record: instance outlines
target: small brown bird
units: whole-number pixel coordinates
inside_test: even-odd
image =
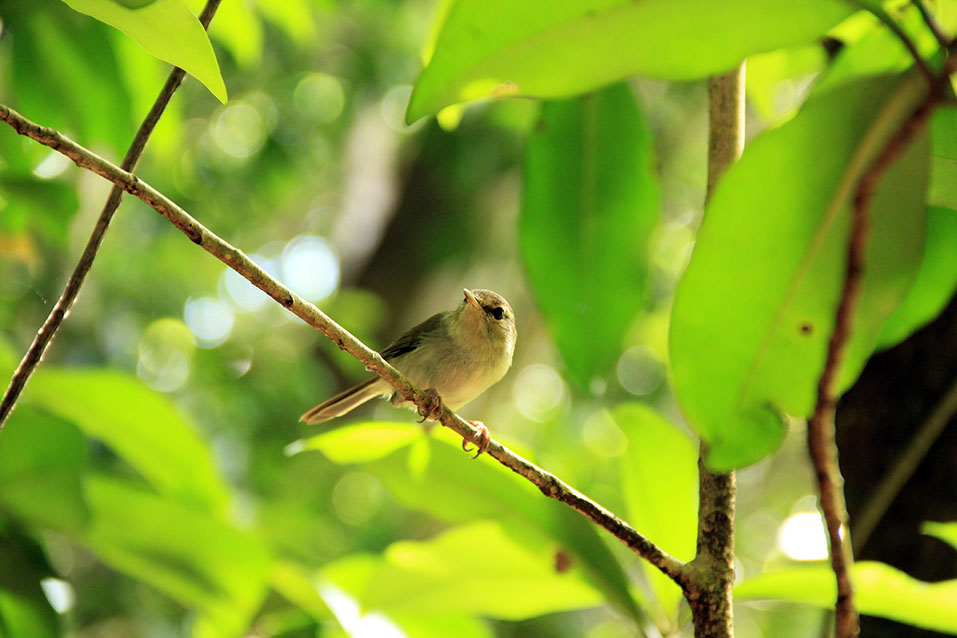
[[[457,410],[480,394],[503,377],[511,365],[517,333],[511,307],[503,297],[492,291],[463,289],[464,301],[454,309],[434,315],[398,338],[381,353],[386,360],[405,375],[413,384],[441,398],[450,409]],[[392,404],[410,404],[384,380],[374,377],[329,399],[303,414],[300,420],[308,424],[317,424],[345,414],[375,397],[391,396]],[[483,431],[477,455],[486,451],[490,440],[488,429],[479,421],[469,423]],[[463,441],[463,448],[467,449],[467,442]]]

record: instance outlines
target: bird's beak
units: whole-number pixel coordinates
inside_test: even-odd
[[[470,290],[464,287],[463,292],[465,296],[465,301],[471,306],[475,309],[480,309],[481,305]]]

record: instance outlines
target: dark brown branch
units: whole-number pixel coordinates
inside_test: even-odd
[[[847,529],[847,513],[835,439],[834,415],[837,397],[837,380],[847,344],[852,334],[852,321],[864,273],[865,251],[869,228],[869,210],[875,190],[881,178],[926,122],[938,100],[942,81],[935,78],[927,97],[902,124],[861,177],[853,199],[853,215],[847,254],[846,272],[827,352],[824,369],[818,381],[816,404],[808,424],[808,445],[819,489],[820,506],[824,514],[831,551],[831,560],[837,583],[837,599],[835,607],[836,638],[852,638],[858,635],[859,625],[850,573],[853,562],[850,539],[843,536],[841,528]]]
[[[395,388],[404,397],[418,406],[423,414],[429,411],[429,396],[411,384],[406,377],[316,307],[276,280],[239,250],[220,238],[161,193],[135,176],[86,149],[54,130],[34,123],[0,103],[0,120],[8,123],[18,132],[54,149],[70,158],[79,166],[102,176],[127,192],[145,202],[179,229],[192,241],[234,270],[302,320],[315,328]],[[611,512],[568,485],[555,476],[514,453],[493,439],[488,448],[488,454],[513,471],[536,485],[543,494],[567,504],[605,529],[684,588],[691,587],[689,575],[683,562],[669,555]],[[437,420],[461,436],[477,444],[481,435],[480,431],[443,405]]]
[[[922,0],[911,0],[920,13],[925,24],[936,40],[943,51],[948,51],[950,44],[949,39],[942,31],[937,21]]]
[[[41,361],[47,348],[64,320],[77,297],[99,249],[105,234],[120,203],[124,190],[114,185],[100,214],[83,251],[60,297],[38,332],[15,372],[0,402],[0,431],[13,410],[28,380]],[[131,171],[135,168],[158,121],[176,90],[184,79],[185,71],[174,67],[149,112],[141,124],[121,164],[122,170]],[[217,0],[208,0],[199,20],[206,29],[222,0]]]
[[[930,84],[935,84],[936,76],[917,49],[915,44],[899,24],[883,7],[880,3],[872,0],[865,1],[861,0],[851,0],[851,3],[869,12],[894,33],[914,60],[915,65]]]
[[[734,472],[714,473],[705,465],[706,447],[702,441],[699,457],[699,502],[696,557],[688,566],[693,571],[696,588],[683,592],[691,608],[696,638],[730,638],[733,634],[733,616],[732,599],[734,575],[734,520],[736,485]],[[729,73],[709,79],[709,140],[706,202],[710,200],[714,190],[723,174],[742,154],[745,141],[745,66],[743,62],[739,67]]]

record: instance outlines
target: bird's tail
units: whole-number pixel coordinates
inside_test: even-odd
[[[300,421],[310,424],[317,424],[327,421],[345,414],[373,398],[387,394],[387,387],[383,387],[384,383],[378,376],[344,391],[309,410],[300,417]]]

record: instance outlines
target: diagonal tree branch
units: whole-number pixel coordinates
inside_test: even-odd
[[[78,295],[100,247],[104,236],[120,203],[124,190],[118,186],[113,186],[83,251],[59,299],[38,332],[15,372],[0,402],[0,431],[13,410],[21,393],[32,374],[41,361],[47,348],[65,319]],[[185,73],[181,68],[174,68],[170,73],[163,87],[147,115],[141,124],[121,164],[122,170],[131,171],[135,168],[156,125],[173,95],[184,79]],[[206,29],[222,0],[209,0],[198,19]]]
[[[834,416],[837,398],[837,381],[840,368],[853,328],[852,321],[864,273],[865,251],[869,228],[869,211],[875,190],[881,178],[925,124],[941,96],[946,75],[934,79],[926,98],[910,115],[886,144],[860,179],[853,200],[853,215],[847,254],[846,274],[835,316],[835,324],[830,338],[823,372],[819,378],[815,409],[808,423],[808,446],[819,488],[820,505],[824,515],[831,552],[831,560],[837,583],[837,599],[835,609],[835,638],[855,638],[860,630],[850,574],[853,561],[850,539],[844,536],[848,521],[836,445]]]
[[[272,277],[240,251],[217,236],[164,195],[132,174],[106,160],[52,129],[40,126],[0,103],[0,120],[10,124],[16,131],[64,154],[78,165],[107,179],[120,188],[145,202],[179,229],[192,241],[241,275],[288,310],[319,331],[391,385],[406,399],[416,404],[423,415],[429,412],[430,396],[410,383],[407,378],[320,310]],[[696,590],[695,579],[684,563],[665,552],[611,512],[553,475],[492,440],[487,453],[502,464],[534,484],[544,495],[566,504],[598,524],[681,586],[685,591]],[[464,438],[478,444],[482,433],[443,405],[437,420]]]

